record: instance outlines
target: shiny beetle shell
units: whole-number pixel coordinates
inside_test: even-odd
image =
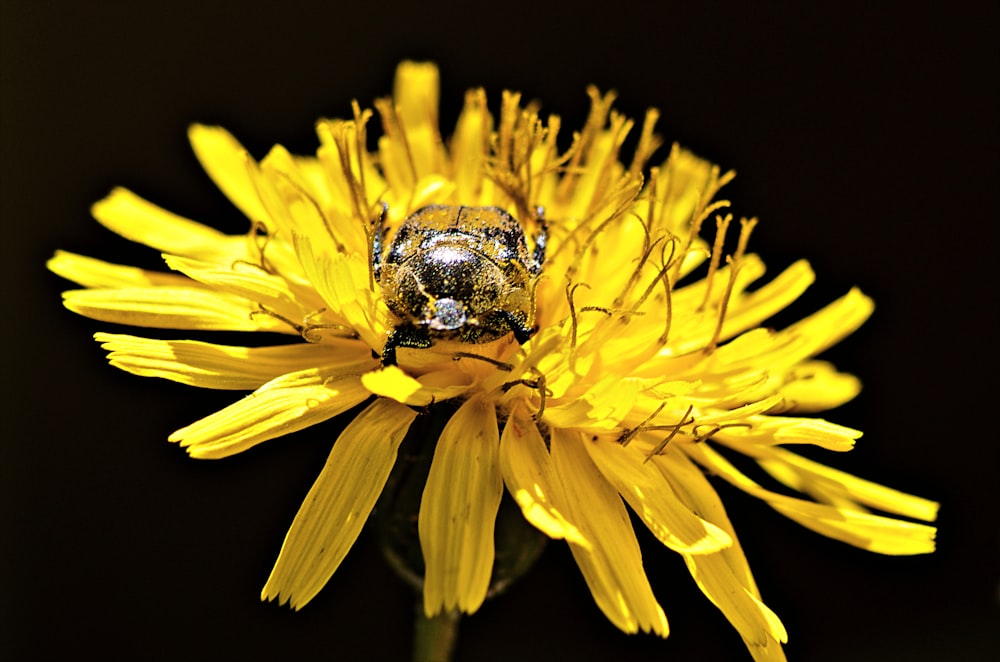
[[[502,208],[432,205],[420,209],[407,217],[396,232],[383,257],[379,235],[376,239],[373,264],[386,305],[400,321],[390,333],[382,353],[383,365],[395,364],[397,347],[427,348],[437,340],[457,340],[468,343],[487,343],[512,333],[519,343],[525,343],[535,330],[529,326],[534,318],[532,289],[534,279],[541,271],[545,245],[544,220],[533,253],[529,251],[524,232],[517,220]]]

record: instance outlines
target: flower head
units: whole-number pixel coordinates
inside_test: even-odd
[[[631,160],[622,162],[619,151],[635,123],[610,109],[614,96],[590,90],[591,112],[565,152],[559,149],[560,120],[504,92],[498,118],[489,113],[484,90],[469,91],[453,134],[445,141],[438,128],[438,71],[432,64],[402,63],[392,97],[375,102],[383,130],[374,153],[367,149],[372,112],[354,105],[352,119],[318,121],[319,149],[314,157],[294,156],[278,145],[258,163],[221,127],[192,126],[189,139],[209,176],[251,221],[248,233],[232,237],[164,210],[124,189],[116,189],[92,210],[110,230],[161,251],[170,272],[149,271],[61,252],[48,263],[52,270],[84,287],[64,293],[67,308],[102,321],[152,328],[285,333],[285,342],[247,347],[98,333],[112,364],[130,372],[209,388],[253,391],[249,396],[169,436],[198,458],[221,458],[366,405],[341,433],[292,525],[262,596],[301,608],[325,585],[359,534],[392,470],[400,444],[416,417],[445,399],[459,404],[437,440],[419,511],[418,528],[425,566],[423,590],[425,612],[475,611],[487,595],[494,558],[494,522],[505,487],[530,523],[551,538],[567,541],[599,608],[623,631],[668,634],[667,620],[647,580],[628,510],[682,558],[704,594],[725,613],[757,659],[781,659],[786,634],[778,617],[764,604],[731,524],[706,472],[717,476],[818,533],[884,554],[918,554],[933,550],[934,528],[872,513],[868,508],[925,521],[935,519],[936,504],[828,468],[788,450],[798,444],[849,451],[861,432],[803,414],[834,408],[858,394],[859,382],[814,357],[857,328],[872,311],[872,302],[857,289],[790,327],[775,331],[759,325],[796,299],[814,279],[808,263],[798,262],[759,287],[764,263],[746,249],[755,220],[734,221],[716,194],[733,176],[675,145],[656,168],[646,164],[659,145],[653,109],[645,116]],[[515,218],[541,273],[513,260],[499,266],[523,270],[517,322],[481,339],[421,330],[423,341],[399,344],[394,362],[380,360],[394,331],[415,326],[386,304],[382,253],[411,215],[429,205],[501,208]],[[466,320],[461,301],[438,305],[419,281],[415,286],[439,315],[435,329],[451,329]],[[784,491],[766,487],[729,463],[733,453],[749,457]],[[700,237],[706,224],[716,230],[711,244]],[[484,248],[487,266],[503,262]]]

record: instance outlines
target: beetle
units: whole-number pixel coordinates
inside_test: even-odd
[[[382,245],[385,205],[374,240],[372,266],[386,304],[398,321],[389,334],[381,354],[382,366],[395,365],[398,347],[429,348],[438,340],[456,340],[472,344],[487,343],[511,334],[522,345],[534,334],[534,282],[544,263],[547,227],[541,208],[537,209],[540,226],[533,251],[529,251],[524,231],[516,219],[502,208],[440,205],[430,205],[417,210],[406,218],[396,232],[383,255]]]

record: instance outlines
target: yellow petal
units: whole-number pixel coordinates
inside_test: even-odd
[[[126,189],[117,187],[107,197],[93,205],[92,213],[96,219],[111,230],[126,238],[165,252],[208,260],[226,262],[246,256],[245,237],[231,237],[209,227],[169,212],[149,202]]]
[[[724,458],[708,446],[691,444],[685,448],[686,452],[706,468],[747,493],[762,499],[777,510],[806,527],[824,535],[864,549],[884,554],[905,555],[933,552],[936,530],[932,527],[870,514],[862,511],[816,503],[781,495],[763,488],[740,472]]]
[[[261,600],[277,599],[281,605],[289,601],[293,609],[300,609],[318,593],[334,573],[360,533],[385,484],[396,459],[398,448],[416,414],[413,410],[389,400],[379,399],[370,405],[349,424],[336,441],[322,471],[303,502],[286,536],[276,563],[261,593]]]
[[[93,258],[63,251],[57,251],[47,263],[47,267],[56,274],[87,288],[119,288],[152,286],[185,287],[198,286],[189,279],[180,275],[146,270],[135,267],[110,263]]]
[[[241,297],[295,322],[299,323],[311,314],[323,308],[322,300],[296,287],[294,293],[290,283],[286,278],[268,273],[250,264],[239,262],[222,265],[171,255],[164,255],[164,259],[171,268],[215,289]]]
[[[677,497],[656,466],[646,461],[646,455],[633,447],[625,447],[606,438],[583,443],[596,466],[662,543],[675,551],[693,554],[704,554],[718,551],[733,543],[728,533],[693,513]]]
[[[786,328],[782,333],[800,335],[810,340],[809,356],[815,355],[835,344],[858,328],[874,311],[874,302],[857,288],[852,288],[848,293],[815,313]]]
[[[901,492],[879,484],[871,482],[807,459],[781,448],[772,448],[769,453],[775,460],[759,460],[762,467],[777,478],[777,467],[784,466],[794,471],[793,475],[781,480],[787,485],[801,491],[807,491],[811,483],[829,498],[831,494],[843,496],[886,512],[930,522],[936,519],[939,505],[935,502]]]
[[[386,325],[381,314],[384,307],[379,298],[369,287],[369,267],[357,256],[347,256],[337,253],[327,258],[314,254],[312,243],[306,236],[294,235],[295,247],[306,276],[332,312],[344,319],[347,325],[356,332],[367,345],[380,351],[385,340]]]
[[[415,406],[425,406],[459,396],[470,388],[469,382],[454,384],[435,385],[427,383],[432,374],[415,379],[397,366],[391,366],[367,372],[360,377],[366,388],[374,394],[390,398],[404,404]],[[444,373],[446,377],[461,378],[465,375],[453,371]]]
[[[791,265],[771,281],[734,301],[728,310],[723,326],[722,338],[728,338],[741,331],[757,326],[795,301],[815,281],[815,274],[807,261],[799,260]]]
[[[551,465],[556,479],[553,483],[555,505],[591,544],[587,547],[570,542],[571,550],[597,604],[604,614],[623,632],[652,631],[665,638],[669,630],[666,618],[652,591],[642,566],[641,553],[626,510],[617,492],[600,473],[581,444],[585,443],[581,434],[556,428],[552,430],[551,447]]]
[[[441,172],[444,160],[443,142],[438,132],[438,108],[440,85],[440,76],[437,68],[433,63],[405,61],[398,66],[394,83],[393,102],[398,109],[399,118],[406,141],[406,151],[413,164],[417,179],[436,172]]]
[[[468,399],[450,419],[438,441],[423,494],[418,519],[418,528],[425,565],[424,592],[424,608],[428,617],[443,611],[457,610],[470,613],[477,610],[485,598],[490,580],[494,556],[494,526],[503,488],[498,459],[499,435],[493,403],[480,394]]]
[[[468,92],[452,138],[451,148],[457,199],[466,200],[477,200],[483,184],[487,152],[489,145],[489,133],[492,128],[492,117],[489,113],[486,103],[486,96],[482,88]]]
[[[664,453],[653,456],[651,463],[659,469],[673,488],[677,496],[684,504],[727,532],[732,540],[732,545],[718,552],[728,562],[738,583],[756,597],[761,597],[750,568],[723,503],[715,489],[702,470],[689,459],[679,446],[669,446]]]
[[[96,333],[95,338],[108,353],[110,364],[135,375],[163,378],[202,388],[241,390],[254,390],[266,382],[285,374],[319,366],[342,368],[353,364],[361,371],[372,363],[368,349],[355,341],[316,344],[304,343],[266,347],[247,347],[222,345],[193,341],[167,341],[120,334]]]
[[[703,593],[720,609],[749,645],[767,646],[771,640],[787,642],[787,634],[779,618],[762,601],[741,585],[729,564],[720,554],[695,555],[682,554],[689,571]]]
[[[333,254],[328,257],[314,256],[312,243],[306,237],[295,235],[294,242],[300,261],[308,279],[316,291],[327,304],[330,310],[344,320],[346,325],[353,329],[368,346],[381,352],[390,325],[388,312],[377,290],[372,291],[369,281],[369,264],[356,255]]]
[[[548,451],[534,421],[521,403],[517,403],[509,415],[500,440],[499,460],[503,478],[508,490],[520,507],[525,519],[552,539],[563,539],[588,549],[589,543],[580,532],[553,504],[552,470]]]
[[[225,457],[242,451],[266,440],[285,435],[321,422],[340,414],[371,396],[356,376],[342,376],[330,371],[310,369],[281,376],[269,382],[245,398],[170,435],[169,441],[181,443],[194,458],[213,459]]]
[[[837,371],[832,364],[824,361],[807,361],[795,367],[788,377],[789,381],[780,387],[780,391],[791,411],[802,413],[810,413],[824,411],[835,408],[853,399],[861,391],[861,383],[855,376]]]
[[[248,300],[230,294],[192,287],[130,287],[114,289],[71,290],[63,293],[65,306],[76,313],[106,322],[143,327],[197,330],[270,331],[297,333],[293,328],[270,316],[258,314],[258,307]]]
[[[248,167],[253,161],[241,144],[227,131],[220,127],[194,124],[189,127],[188,136],[195,153],[202,166],[219,189],[252,221],[267,223],[269,217],[261,204],[255,188],[248,173]]]
[[[745,421],[750,427],[733,426],[717,432],[714,438],[746,454],[757,456],[759,446],[772,446],[782,444],[812,444],[831,451],[844,452],[853,449],[856,440],[862,436],[862,431],[835,424],[823,419],[756,415],[746,417]]]
[[[552,427],[609,430],[617,429],[620,423],[633,409],[640,386],[638,380],[624,379],[614,373],[597,382],[583,394],[574,394],[563,399],[554,401],[545,410],[544,421]]]
[[[689,460],[679,446],[672,446],[664,453],[654,456],[651,462],[659,469],[684,504],[729,533],[733,541],[732,545],[711,555],[684,555],[685,561],[700,589],[723,613],[739,632],[756,659],[783,659],[779,642],[787,641],[787,633],[777,616],[764,605],[741,546],[719,496],[702,471]]]

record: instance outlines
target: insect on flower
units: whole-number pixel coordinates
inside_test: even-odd
[[[845,453],[862,433],[812,415],[846,403],[860,392],[860,381],[818,357],[865,322],[875,304],[857,288],[783,329],[763,325],[798,298],[816,277],[806,261],[797,261],[764,284],[764,261],[746,248],[756,219],[740,219],[735,251],[726,254],[729,203],[716,195],[734,176],[675,144],[658,164],[649,163],[662,141],[654,130],[658,111],[646,112],[630,162],[619,151],[635,122],[612,109],[614,95],[590,87],[591,113],[567,150],[559,150],[560,119],[506,91],[494,119],[482,88],[470,91],[450,138],[438,126],[439,71],[433,64],[405,62],[398,69],[394,94],[375,103],[383,128],[376,151],[367,150],[371,111],[353,103],[353,118],[319,120],[316,156],[296,156],[277,145],[258,162],[222,127],[191,126],[190,140],[205,170],[252,223],[248,234],[227,235],[118,188],[92,208],[95,218],[112,230],[162,253],[168,271],[144,270],[59,250],[48,268],[80,286],[63,294],[67,309],[104,322],[185,332],[261,332],[271,340],[230,346],[191,337],[177,340],[101,331],[95,336],[118,369],[204,388],[252,392],[169,435],[195,458],[221,459],[359,409],[338,437],[291,525],[260,597],[300,609],[314,598],[339,568],[381,499],[406,492],[403,540],[422,599],[420,619],[477,611],[504,576],[510,530],[500,518],[504,491],[533,530],[568,545],[599,610],[622,632],[670,633],[666,613],[657,600],[633,524],[641,522],[663,546],[679,555],[699,588],[728,618],[757,662],[784,661],[785,627],[764,601],[711,475],[818,533],[873,552],[897,555],[930,553],[935,546],[937,504],[834,469],[796,452],[797,445]],[[426,450],[426,474],[416,472],[408,436]],[[395,474],[413,477],[413,490],[398,490]],[[715,242],[700,236],[714,217]],[[748,474],[729,458],[744,456]],[[757,469],[774,485],[757,483]]]
[[[475,344],[490,342],[512,333],[519,344],[527,342],[537,329],[534,325],[534,284],[544,261],[546,230],[541,209],[537,210],[542,229],[534,239],[534,252],[529,253],[524,231],[516,219],[500,207],[480,207],[429,205],[408,216],[394,236],[382,261],[381,229],[376,233],[373,254],[373,270],[379,281],[386,305],[400,321],[389,334],[381,355],[382,365],[395,365],[397,347],[428,348],[438,339],[450,339]]]

